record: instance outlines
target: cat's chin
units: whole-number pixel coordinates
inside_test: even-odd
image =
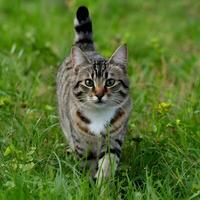
[[[89,108],[93,109],[102,110],[109,109],[113,107],[113,108],[117,106],[115,105],[110,104],[103,102],[101,103],[93,103],[89,105]]]
[[[91,102],[87,104],[87,107],[93,109],[104,109],[108,107],[108,105],[104,102]]]
[[[95,104],[94,102],[92,106],[95,108],[103,108],[107,107],[107,104],[103,102],[95,102]]]

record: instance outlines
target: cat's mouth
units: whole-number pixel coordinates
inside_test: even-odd
[[[107,100],[102,98],[96,98],[92,97],[94,98],[88,99],[89,104],[95,107],[101,107],[106,105],[107,104]]]
[[[105,101],[101,100],[98,100],[94,102],[95,107],[101,107],[106,105]]]
[[[101,100],[99,100],[94,103],[97,105],[102,105],[106,103]]]

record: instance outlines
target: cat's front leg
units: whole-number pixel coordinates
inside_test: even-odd
[[[120,153],[122,153],[118,150],[114,149],[110,149],[110,151],[104,152],[101,153],[99,157],[98,163],[98,167],[97,171],[95,175],[95,178],[97,182],[97,185],[101,185],[102,181],[106,178],[109,177],[114,176],[116,170],[119,162]]]

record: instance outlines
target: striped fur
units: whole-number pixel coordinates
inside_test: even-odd
[[[113,169],[115,170],[119,162],[122,146],[127,129],[127,124],[131,109],[131,100],[129,94],[129,84],[127,72],[127,48],[124,44],[118,48],[109,59],[103,57],[95,51],[92,38],[92,25],[87,8],[82,6],[78,9],[75,20],[75,25],[76,35],[74,47],[72,47],[70,56],[66,58],[60,67],[57,76],[57,91],[58,107],[61,127],[68,142],[71,149],[76,152],[79,157],[92,162],[95,166],[91,167],[95,169],[92,174],[100,183],[104,177],[110,176],[112,169],[111,165],[114,165]]]

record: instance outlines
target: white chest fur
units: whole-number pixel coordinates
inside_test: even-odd
[[[91,123],[90,122],[89,127],[90,131],[96,135],[99,135],[100,133],[101,132],[106,131],[106,126],[114,116],[116,111],[116,108],[115,108],[111,107],[113,108],[96,109],[92,109],[84,111],[84,115],[89,119]]]

